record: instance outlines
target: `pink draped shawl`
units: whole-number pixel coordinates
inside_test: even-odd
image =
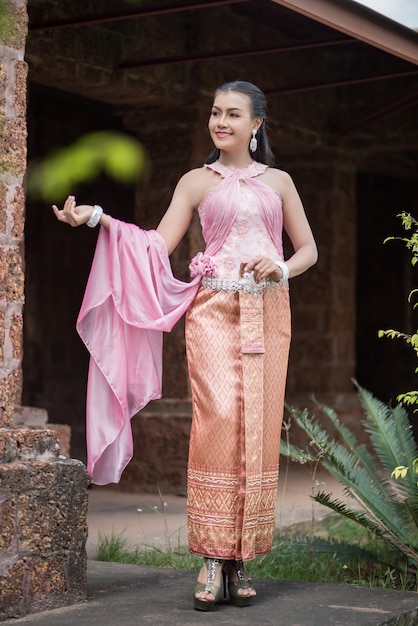
[[[109,230],[101,228],[87,285],[77,323],[77,330],[90,353],[90,361],[87,391],[86,426],[88,460],[87,469],[94,483],[101,485],[119,481],[123,471],[133,455],[133,443],[130,419],[150,401],[161,397],[162,365],[162,332],[169,332],[192,302],[200,285],[200,275],[188,283],[177,280],[172,273],[165,241],[156,231],[145,231],[134,225],[111,219]],[[280,251],[282,222],[281,205],[277,193],[263,183],[246,176],[244,170],[231,170],[218,186],[209,193],[203,236],[206,242],[205,255],[214,255],[221,247],[238,212],[237,191],[240,180],[244,179],[258,199],[263,218],[272,240]]]

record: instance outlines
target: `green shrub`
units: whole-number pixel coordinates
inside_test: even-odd
[[[329,407],[317,404],[323,415],[338,433],[342,443],[330,438],[328,432],[314,416],[310,416],[307,411],[292,407],[286,407],[297,424],[308,436],[310,444],[303,450],[283,441],[281,450],[282,454],[303,462],[309,461],[322,464],[345,488],[345,493],[353,498],[348,503],[335,499],[329,494],[320,491],[313,499],[349,519],[353,520],[373,533],[404,556],[415,572],[418,565],[418,485],[412,474],[406,476],[405,480],[398,482],[390,478],[393,468],[404,464],[418,456],[417,450],[407,413],[400,404],[393,408],[379,401],[371,394],[357,385],[361,402],[365,412],[364,427],[369,437],[371,452],[365,445],[360,443],[350,430],[338,420],[336,413]]]

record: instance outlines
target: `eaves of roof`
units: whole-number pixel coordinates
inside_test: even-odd
[[[352,0],[271,0],[277,4],[283,6],[372,46],[405,60],[418,65],[418,32],[408,28]]]

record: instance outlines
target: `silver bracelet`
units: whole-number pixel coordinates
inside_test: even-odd
[[[86,224],[88,227],[93,228],[97,226],[103,213],[103,211],[102,207],[98,205],[94,205],[93,207],[93,211],[89,219]]]
[[[288,281],[289,279],[289,270],[288,266],[285,262],[279,261],[275,261],[276,265],[281,269],[282,273],[282,277],[280,281],[279,282],[283,283]]]

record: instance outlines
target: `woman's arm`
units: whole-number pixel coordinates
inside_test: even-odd
[[[208,187],[209,179],[208,172],[204,167],[186,173],[178,182],[168,209],[156,229],[166,242],[168,253],[171,254],[186,232],[193,217],[193,211],[199,204]],[[76,205],[75,196],[68,196],[61,211],[56,205],[52,206],[54,214],[59,221],[76,227],[87,223],[92,215],[94,207],[90,205]],[[99,224],[108,229],[110,224],[110,217],[104,213],[100,217]]]
[[[163,237],[166,242],[168,252],[170,255],[179,243],[189,227],[193,217],[194,210],[199,204],[206,190],[208,182],[207,172],[202,168],[187,172],[179,181],[176,187],[170,204],[166,212],[160,222],[156,230]]]
[[[289,276],[294,277],[303,273],[317,262],[318,256],[317,247],[300,198],[292,179],[287,173],[281,172],[283,179],[282,195],[283,199],[283,222],[284,228],[290,239],[295,252],[286,262],[289,269]]]

